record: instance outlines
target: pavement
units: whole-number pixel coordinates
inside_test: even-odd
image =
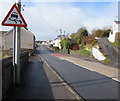
[[[94,101],[103,100],[107,99],[113,101],[119,101],[118,98],[120,97],[118,93],[119,86],[119,82],[118,81],[113,79],[113,78],[117,78],[118,74],[117,76],[118,73],[105,73],[107,70],[105,69],[99,73],[94,70],[94,68],[101,68],[101,64],[96,64],[88,63],[92,61],[88,61],[88,62],[71,58],[68,56],[64,56],[64,58],[59,58],[57,58],[61,56],[61,55],[60,54],[56,54],[53,52],[49,51],[46,47],[47,46],[40,45],[42,46],[38,47],[38,50],[42,58],[59,74],[74,90],[83,98],[87,101],[91,100]],[[77,64],[82,64],[81,66]],[[116,70],[112,70],[115,72],[116,72]],[[88,67],[85,66],[89,66],[89,69]],[[103,68],[105,66],[104,64]],[[92,69],[90,69],[91,66]],[[103,71],[104,73],[102,75]],[[107,68],[106,66],[105,68]],[[75,63],[76,62],[78,63]],[[116,77],[113,77],[114,76]]]
[[[34,54],[36,55],[32,57],[31,58],[28,65],[27,65],[21,73],[21,82],[19,86],[14,88],[12,88],[9,90],[7,95],[3,100],[20,100],[27,99],[33,100],[38,99],[36,100],[45,99],[54,99],[52,100],[61,99],[78,99],[78,98],[64,83],[64,81],[61,81],[59,78],[51,68],[47,66],[43,66],[44,64],[41,60],[38,54]],[[80,99],[79,101],[81,101]]]

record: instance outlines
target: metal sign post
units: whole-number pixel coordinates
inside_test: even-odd
[[[4,19],[2,23],[3,26],[14,26],[13,33],[13,83],[18,85],[19,83],[20,85],[20,27],[27,27],[27,25],[21,13],[20,14],[21,4],[21,0],[16,0],[16,4],[14,4]]]
[[[16,31],[15,44],[16,42],[15,47],[15,61],[16,75],[16,81],[15,79],[16,83],[16,84],[20,84],[20,28],[18,27],[16,27]]]
[[[20,84],[20,27],[16,27],[16,32],[15,43],[16,41],[15,50],[16,48],[15,55],[15,63],[16,67],[15,65],[16,69],[16,80],[15,80],[17,85]],[[21,11],[21,0],[17,0],[17,2],[16,2],[20,11]]]
[[[16,32],[16,27],[14,27],[13,32],[13,83],[15,86],[15,44]]]

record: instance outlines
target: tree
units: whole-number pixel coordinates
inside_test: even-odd
[[[101,37],[103,32],[101,29],[93,29],[92,31],[92,35],[95,37]]]
[[[107,29],[103,30],[104,33],[102,37],[109,37],[109,35],[111,31],[111,29]]]
[[[82,41],[84,37],[88,36],[88,32],[86,28],[84,27],[80,27],[82,28],[78,29],[76,33],[71,34],[71,38],[74,39],[76,39],[77,43],[79,43],[79,45]]]
[[[110,34],[111,30],[112,29],[105,27],[102,29],[93,29],[92,31],[92,35],[95,37],[109,37],[109,32]]]
[[[67,49],[67,53],[70,54],[70,48],[72,44],[71,39],[67,38],[63,38],[65,39],[62,39],[60,43],[61,45],[61,49],[62,49],[66,51]]]
[[[63,38],[65,39],[62,39],[60,43],[61,45],[62,50],[64,48],[68,49],[66,48],[69,48],[71,45],[71,39],[67,38]]]

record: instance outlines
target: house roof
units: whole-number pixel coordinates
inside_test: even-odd
[[[113,21],[117,24],[120,24],[120,21]]]
[[[28,32],[32,35],[35,36],[32,32],[26,29],[21,27],[21,29],[22,29]],[[4,34],[6,35],[11,33],[12,31],[13,33],[13,27],[12,29],[8,31],[5,33]]]
[[[2,35],[8,31],[0,31],[0,35],[1,33]]]

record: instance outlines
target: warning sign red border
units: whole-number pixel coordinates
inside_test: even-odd
[[[2,23],[3,26],[14,26],[23,27],[27,27],[27,24],[24,19],[21,13],[20,12],[19,8],[15,5],[17,4],[14,4],[10,10],[7,15],[4,19]],[[21,24],[9,24],[5,23],[9,16],[13,10],[15,7],[17,11],[22,20],[24,24],[25,25]]]

